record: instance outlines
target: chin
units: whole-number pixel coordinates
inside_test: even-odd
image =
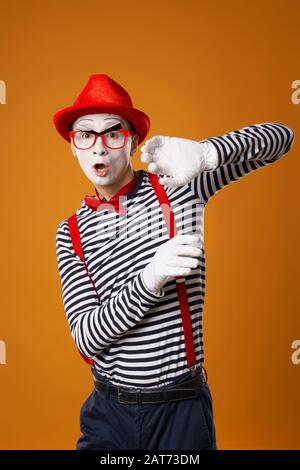
[[[98,176],[92,173],[92,174],[87,175],[88,179],[92,182],[94,186],[104,186],[111,185],[118,181],[118,178],[116,177],[112,177],[111,175],[103,176]]]

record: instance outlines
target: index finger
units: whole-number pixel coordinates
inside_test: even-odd
[[[153,137],[146,141],[142,147],[141,146],[141,150],[144,150],[148,151],[156,147],[158,147],[162,146],[163,142],[163,140],[161,136],[153,136]]]
[[[200,242],[200,236],[195,234],[179,234],[174,237],[180,243],[196,243]]]

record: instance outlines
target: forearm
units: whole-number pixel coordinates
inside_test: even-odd
[[[153,307],[164,294],[163,289],[157,293],[150,292],[144,282],[140,272],[124,286],[118,294],[104,303],[97,307],[85,312],[78,313],[76,321],[72,325],[71,332],[77,346],[82,353],[87,356],[92,357],[99,353],[127,332],[144,318],[145,314]]]
[[[276,123],[262,123],[245,127],[239,130],[233,131],[225,135],[209,138],[200,142],[206,144],[205,157],[208,163],[208,171],[218,168],[229,163],[237,163],[255,161],[270,162],[278,160],[290,150],[294,140],[294,133],[292,129],[282,124]]]

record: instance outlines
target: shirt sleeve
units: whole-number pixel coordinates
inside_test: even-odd
[[[87,273],[83,262],[73,249],[66,219],[59,224],[56,236],[56,254],[61,284],[64,309],[72,336],[79,350],[87,357],[94,357],[142,320],[147,312],[157,303],[164,294],[163,288],[156,293],[151,292],[144,283],[141,271],[124,284],[115,296],[101,303],[101,293],[97,294],[93,285]]]
[[[211,198],[215,194],[223,188],[233,182],[238,180],[254,171],[273,163],[282,158],[290,149],[294,141],[294,134],[293,130],[284,124],[271,122],[253,125],[234,131],[222,136],[213,137],[200,142],[209,143],[211,147],[209,153],[210,157],[209,160],[215,168],[199,173],[189,184],[193,192],[203,203],[207,203]]]

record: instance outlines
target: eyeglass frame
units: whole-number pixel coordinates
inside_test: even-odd
[[[94,131],[74,130],[69,132],[69,134],[75,147],[76,148],[82,150],[87,150],[93,147],[95,144],[98,138],[101,137],[102,142],[104,146],[113,150],[123,148],[126,144],[126,142],[128,135],[133,135],[133,134],[130,130],[122,129],[117,129],[119,130],[111,131],[107,132],[103,131],[99,133]],[[78,132],[88,132],[94,134],[94,140],[91,146],[84,148],[77,147],[75,143],[75,134]],[[108,134],[112,132],[122,132],[124,136],[124,142],[122,146],[120,147],[111,147],[106,144],[104,140],[104,134]]]

